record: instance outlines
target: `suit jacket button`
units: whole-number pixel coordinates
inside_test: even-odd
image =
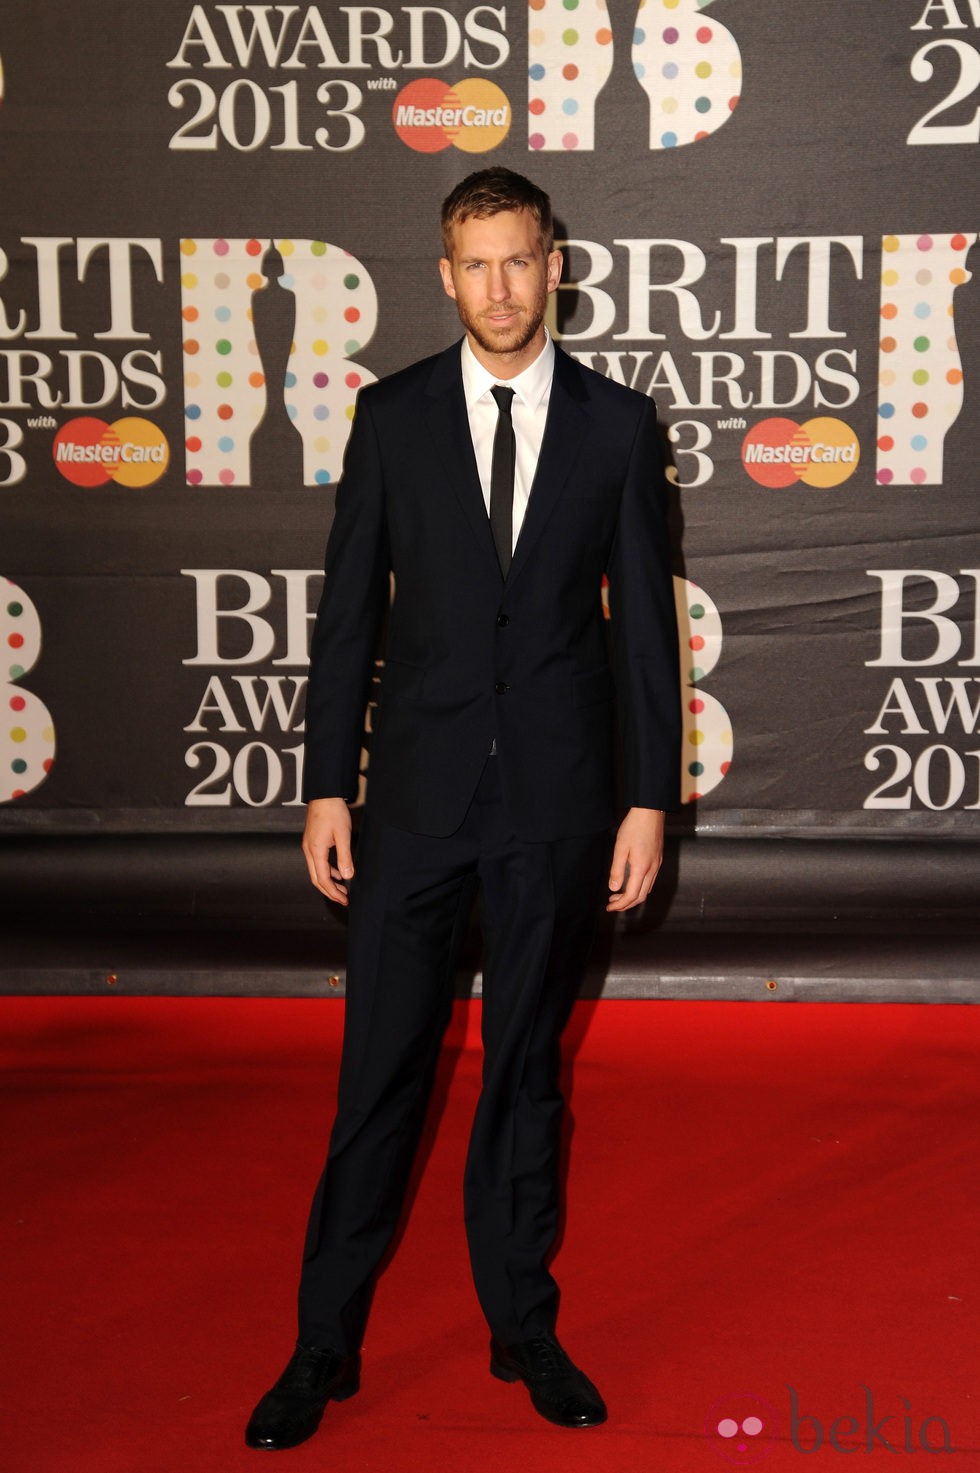
[[[496,622],[497,626],[501,628],[507,627],[510,621],[508,616],[501,612],[497,617]]]
[[[495,685],[495,694],[502,695],[508,692],[510,688],[508,684],[504,682],[497,682]]]

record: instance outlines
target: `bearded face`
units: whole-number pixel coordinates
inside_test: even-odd
[[[562,260],[560,252],[545,252],[536,220],[527,211],[503,212],[486,218],[471,217],[453,227],[453,258],[440,260],[440,269],[445,290],[454,301],[476,356],[490,369],[510,378],[535,359],[544,343],[544,316],[549,293],[557,288]]]

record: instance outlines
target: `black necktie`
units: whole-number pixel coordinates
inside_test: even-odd
[[[498,419],[492,450],[490,491],[490,523],[502,575],[506,577],[511,561],[513,537],[513,499],[516,445],[511,415],[511,407],[515,390],[497,385],[490,389],[498,407]]]

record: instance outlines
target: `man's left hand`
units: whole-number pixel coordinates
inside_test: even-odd
[[[605,910],[612,912],[623,912],[645,901],[651,890],[662,863],[665,819],[664,811],[635,807],[628,811],[618,830],[609,878],[610,898]]]

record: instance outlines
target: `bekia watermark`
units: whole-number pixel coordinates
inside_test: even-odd
[[[921,1419],[913,1416],[910,1401],[901,1396],[904,1413],[889,1413],[877,1420],[871,1387],[862,1384],[864,1419],[849,1415],[840,1416],[828,1423],[825,1442],[833,1450],[846,1453],[861,1450],[868,1452],[881,1448],[894,1453],[921,1451],[931,1453],[954,1452],[949,1425],[942,1416],[929,1415]],[[790,1437],[793,1447],[800,1453],[816,1452],[823,1444],[825,1439],[824,1422],[812,1415],[800,1412],[797,1391],[790,1385]]]
[[[706,1419],[705,1430],[727,1461],[736,1466],[749,1466],[768,1453],[777,1435],[778,1419],[774,1407],[763,1398],[747,1393],[739,1393],[719,1399],[712,1406]]]
[[[903,1411],[889,1411],[880,1416],[870,1386],[861,1384],[858,1411],[828,1416],[802,1410],[799,1392],[789,1384],[788,1442],[796,1452],[807,1456],[821,1449],[846,1454],[879,1450],[891,1453],[954,1453],[950,1426],[944,1417],[936,1414],[917,1415],[907,1397],[899,1397]],[[739,1393],[715,1400],[705,1420],[705,1432],[721,1456],[732,1465],[747,1467],[764,1457],[776,1442],[786,1442],[786,1432],[774,1407],[762,1397],[748,1393]]]

